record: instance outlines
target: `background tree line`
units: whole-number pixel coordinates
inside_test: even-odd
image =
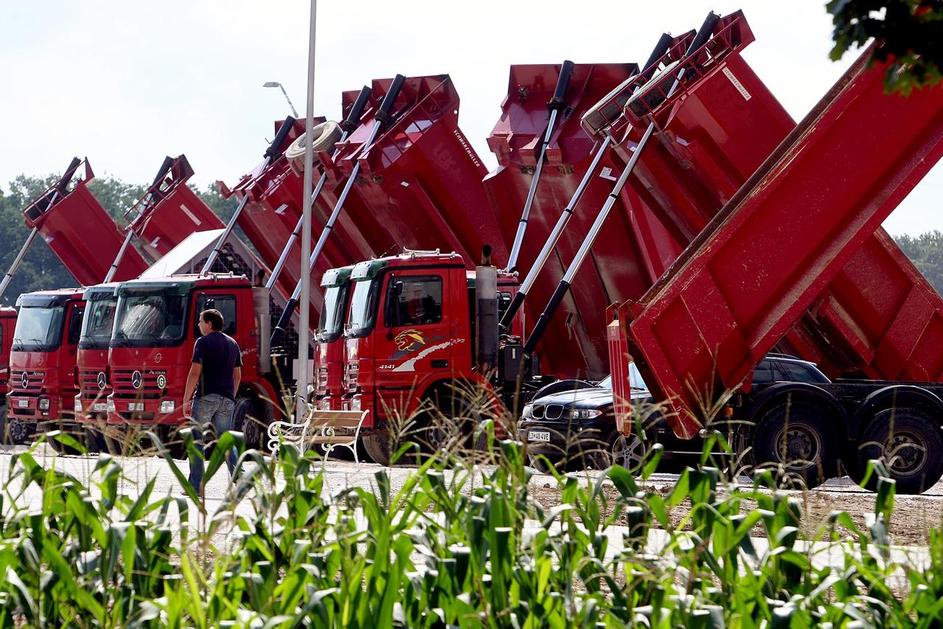
[[[22,210],[58,179],[59,175],[54,174],[44,178],[19,176],[5,187],[0,187],[0,274],[6,272],[26,239],[29,232],[22,215]],[[0,305],[13,306],[21,293],[39,290],[77,286],[76,281],[55,255],[42,238],[36,237],[11,283],[0,300]],[[122,229],[127,223],[122,215],[145,193],[146,185],[128,184],[111,177],[101,177],[93,180],[89,185],[90,190]],[[196,190],[197,194],[225,221],[231,216],[237,204],[234,198],[224,199],[215,188],[209,186],[203,190]]]
[[[58,179],[58,175],[51,175],[45,178],[27,177],[21,175],[0,191],[0,271],[5,273],[29,233],[22,216],[22,210]],[[38,238],[34,242],[0,303],[13,306],[19,294],[36,290],[75,286],[76,282],[42,239]],[[895,237],[902,249],[937,290],[943,294],[943,232],[933,231],[916,236],[904,235]],[[123,212],[134,204],[144,193],[146,186],[128,184],[111,177],[94,179],[89,186],[94,195],[123,228],[125,224]],[[237,204],[234,198],[224,199],[215,188],[209,186],[203,190],[196,190],[199,196],[225,221],[231,216]]]

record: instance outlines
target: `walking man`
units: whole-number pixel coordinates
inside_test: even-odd
[[[219,309],[207,309],[200,313],[198,326],[201,336],[194,344],[192,363],[186,382],[184,394],[184,415],[192,418],[195,424],[193,431],[195,445],[203,453],[204,457],[191,457],[189,480],[198,495],[202,495],[205,457],[210,450],[209,445],[215,432],[215,439],[231,428],[236,395],[241,379],[241,351],[236,341],[222,332],[224,321]],[[236,452],[234,448],[226,458],[227,466],[231,475],[236,465]]]

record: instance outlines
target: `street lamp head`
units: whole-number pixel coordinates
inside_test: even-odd
[[[272,81],[268,81],[263,84],[263,87],[270,88],[272,88],[281,87],[281,83]]]

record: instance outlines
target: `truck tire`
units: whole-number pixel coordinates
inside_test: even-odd
[[[339,124],[333,121],[326,121],[313,127],[312,132],[312,147],[315,152],[332,150],[342,134],[342,130]],[[302,134],[285,150],[285,157],[291,162],[298,162],[304,160],[305,148],[305,140],[306,134]]]
[[[364,449],[370,458],[376,463],[383,466],[389,466],[391,462],[390,435],[386,429],[377,429],[361,435],[361,441]]]
[[[245,438],[246,448],[264,451],[268,441],[267,422],[258,399],[253,397],[238,397],[235,403],[232,422],[232,430],[242,432]]]
[[[759,468],[775,467],[774,472],[786,484],[799,478],[807,489],[817,486],[834,475],[837,463],[835,440],[829,427],[826,413],[821,409],[806,402],[795,402],[790,404],[782,403],[767,411],[758,422],[753,432],[752,442],[754,463]]]
[[[36,428],[35,422],[24,422],[13,419],[7,422],[9,438],[10,442],[14,445],[24,445],[28,443],[35,434]]]
[[[926,412],[914,408],[885,409],[876,414],[864,430],[857,452],[857,463],[853,478],[860,483],[869,459],[884,459],[892,478],[896,481],[896,492],[903,494],[919,494],[935,485],[943,475],[943,436],[938,426]],[[866,486],[873,491],[877,485],[877,478],[872,477]]]

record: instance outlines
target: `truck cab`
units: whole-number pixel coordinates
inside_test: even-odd
[[[213,307],[222,313],[225,323],[223,332],[234,338],[242,350],[242,382],[238,395],[233,427],[245,430],[248,442],[258,446],[262,425],[245,421],[248,416],[268,422],[278,412],[273,402],[278,400],[275,387],[266,377],[271,374],[271,362],[267,350],[260,351],[260,341],[267,340],[268,296],[264,288],[253,288],[245,276],[229,274],[189,275],[132,280],[119,285],[114,329],[110,341],[110,370],[112,391],[107,400],[108,423],[157,427],[165,439],[185,422],[182,400],[187,374],[190,368],[194,343],[199,335],[197,324],[199,312]]]
[[[352,285],[350,278],[354,266],[347,266],[326,271],[322,277],[323,305],[315,335],[317,346],[316,376],[315,380],[317,407],[323,410],[342,410],[344,371],[346,360],[343,332],[349,309]]]
[[[74,400],[77,390],[75,364],[84,310],[81,289],[72,288],[22,294],[17,301],[19,312],[13,336],[10,358],[10,378],[8,395],[8,421],[11,439],[16,443],[22,443],[37,430],[39,424],[53,420],[70,419],[73,414]]]
[[[450,417],[457,417],[456,408],[468,403],[463,394],[468,389],[486,391],[487,404],[502,408],[499,393],[504,380],[495,362],[505,362],[495,357],[487,364],[478,350],[478,333],[483,330],[476,301],[476,272],[467,270],[465,260],[458,254],[407,250],[404,254],[361,262],[352,268],[350,278],[352,285],[349,314],[345,330],[346,356],[343,409],[368,411],[362,430],[364,447],[375,461],[385,464],[389,459],[389,434],[393,423],[408,422],[418,415],[418,429],[424,430],[425,413],[433,404]],[[498,273],[495,315],[509,304],[516,289],[516,276]],[[497,331],[497,318],[491,325]]]
[[[77,353],[77,367],[79,391],[74,399],[74,413],[77,421],[102,420],[107,417],[107,399],[111,391],[110,383],[109,346],[113,328],[118,297],[117,290],[119,283],[108,283],[87,288],[83,296],[86,304]]]

